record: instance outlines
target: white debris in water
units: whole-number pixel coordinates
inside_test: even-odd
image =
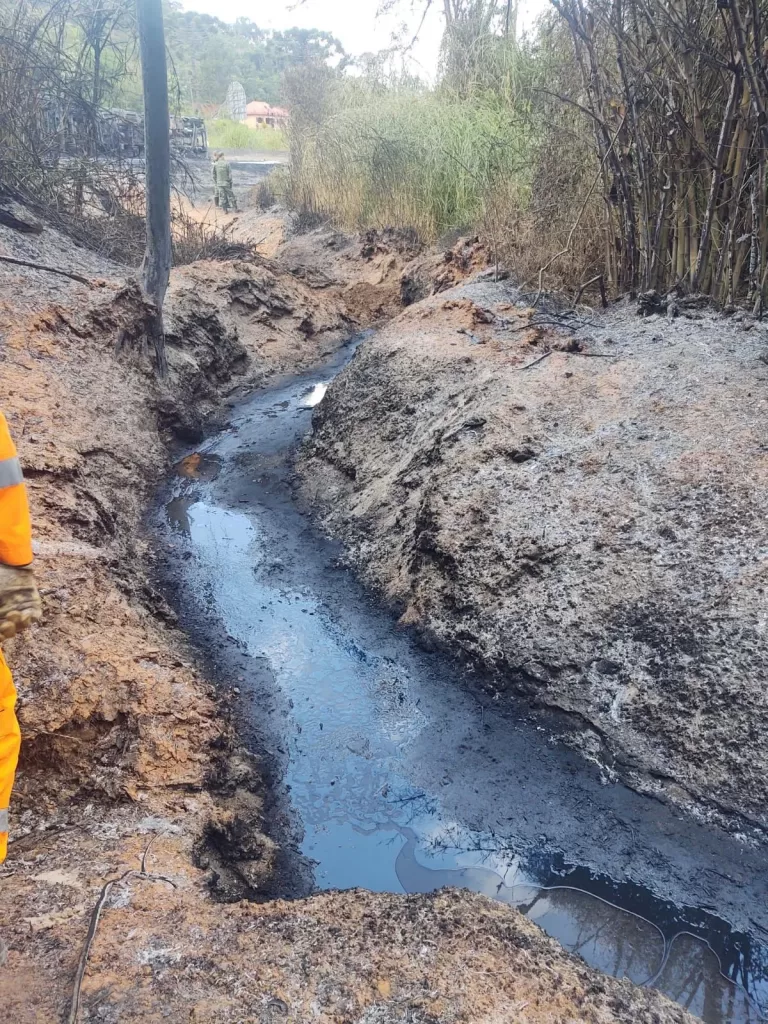
[[[319,404],[325,396],[329,382],[321,382],[316,384],[304,403],[306,407],[313,407]]]

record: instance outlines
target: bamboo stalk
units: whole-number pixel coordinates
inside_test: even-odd
[[[731,85],[719,135],[715,166],[712,171],[709,194],[702,228],[701,237],[691,281],[691,288],[695,292],[700,285],[702,274],[706,271],[709,254],[710,239],[715,206],[722,182],[724,160],[726,153],[726,140],[730,133],[741,84],[738,68],[732,76]]]
[[[577,107],[589,113],[603,175],[605,275],[613,287],[632,293],[636,286],[663,288],[679,285],[706,292],[722,303],[746,298],[762,307],[762,289],[768,277],[768,201],[765,164],[768,141],[768,65],[761,0],[729,0],[729,17],[703,5],[694,14],[686,5],[659,0],[555,0],[569,27],[584,88]],[[611,151],[611,128],[620,116],[624,118],[619,140]]]
[[[741,59],[746,71],[750,87],[751,99],[757,115],[758,130],[762,137],[762,145],[768,148],[768,115],[764,96],[753,64],[748,53],[745,29],[739,6],[738,0],[730,0],[730,8],[736,41]]]

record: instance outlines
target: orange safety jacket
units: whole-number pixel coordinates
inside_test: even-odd
[[[0,563],[12,566],[25,566],[30,564],[33,559],[30,518],[26,490],[21,468],[14,443],[11,437],[5,417],[0,412]]]

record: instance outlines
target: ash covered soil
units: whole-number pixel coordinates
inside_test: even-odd
[[[406,309],[360,349],[314,413],[314,431],[299,460],[304,494],[330,532],[346,541],[351,561],[402,617],[426,638],[482,666],[492,699],[519,710],[520,700],[569,713],[565,738],[634,786],[735,828],[763,830],[768,826],[768,714],[766,621],[768,476],[766,328],[742,313],[724,317],[690,304],[673,320],[657,313],[641,319],[634,304],[574,317],[530,308],[515,290],[485,277],[432,297]]]
[[[235,1023],[245,1021],[423,1022],[490,1021],[682,1022],[693,1019],[657,993],[604,977],[558,946],[516,911],[467,892],[395,897],[356,891],[287,902],[269,898],[291,890],[286,824],[274,810],[260,753],[243,749],[224,705],[189,645],[165,602],[153,587],[152,556],[140,523],[169,464],[169,443],[201,436],[204,421],[243,391],[319,362],[351,333],[351,314],[334,293],[312,288],[274,265],[203,263],[174,271],[166,310],[171,378],[159,385],[141,354],[114,351],[121,332],[131,338],[146,312],[125,268],[99,263],[48,228],[32,239],[0,228],[0,253],[76,268],[101,280],[91,288],[29,270],[0,265],[0,405],[10,421],[27,475],[38,551],[36,568],[45,603],[45,621],[4,647],[18,686],[24,746],[13,800],[10,857],[0,869],[0,973],[6,1016],[19,1024],[69,1019],[76,975],[96,906],[102,907],[83,980],[78,1020]],[[268,902],[236,901],[246,893]]]

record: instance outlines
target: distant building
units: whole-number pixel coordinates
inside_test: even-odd
[[[254,100],[247,104],[245,115],[242,122],[253,128],[262,127],[269,127],[277,129],[285,127],[289,118],[289,112],[284,108],[271,105],[263,101]]]

